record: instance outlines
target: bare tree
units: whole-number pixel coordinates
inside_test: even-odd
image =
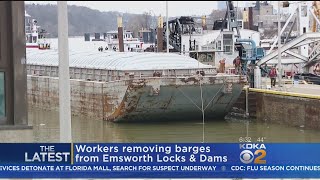
[[[144,12],[142,16],[143,24],[143,26],[141,27],[146,28],[150,28],[151,21],[150,23],[151,19],[151,13],[149,12]]]

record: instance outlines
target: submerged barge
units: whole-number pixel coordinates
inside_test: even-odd
[[[70,51],[69,56],[70,67],[71,107],[73,114],[81,114],[105,120],[117,122],[126,121],[155,121],[201,119],[202,115],[201,109],[203,100],[203,107],[206,119],[220,118],[226,115],[241,93],[245,80],[242,76],[236,75],[218,74],[214,66],[201,64],[196,60],[192,58],[175,54],[157,53],[111,52],[107,51],[103,52],[80,52]],[[30,105],[48,109],[58,109],[59,98],[58,91],[58,52],[55,50],[39,51],[33,50],[27,50],[28,93],[28,100]]]

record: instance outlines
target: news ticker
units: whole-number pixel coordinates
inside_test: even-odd
[[[152,178],[261,178],[320,178],[320,144],[265,143],[151,143],[20,143],[16,144],[10,143],[0,144],[0,178]]]

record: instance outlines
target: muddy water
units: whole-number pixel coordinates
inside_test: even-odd
[[[203,134],[203,127],[202,120],[190,122],[168,123],[149,123],[119,124],[111,123],[84,117],[72,116],[72,134],[74,142],[202,142]],[[285,126],[260,123],[250,123],[231,121],[213,121],[206,120],[204,127],[204,132],[205,142],[239,142],[239,138],[248,135],[254,141],[258,138],[264,138],[266,142],[320,142],[320,132],[309,130],[304,130],[300,128],[294,128]],[[29,117],[30,125],[34,125],[32,130],[0,130],[0,142],[59,142],[59,112],[45,111],[37,109],[29,109]]]
[[[248,134],[252,141],[256,141],[259,137],[265,139],[265,142],[320,142],[320,132],[312,130],[305,130],[301,128],[297,128],[280,125],[250,122],[248,127],[245,122],[229,121],[215,121],[205,120],[204,129],[203,134],[203,127],[202,120],[196,121],[156,123],[121,123],[117,124],[84,117],[72,116],[72,132],[73,142],[202,142],[204,134],[205,142],[239,142],[239,137],[244,137]],[[54,111],[46,111],[33,108],[29,110],[29,120],[34,129],[30,130],[4,130],[0,131],[0,142],[59,142],[59,113]]]

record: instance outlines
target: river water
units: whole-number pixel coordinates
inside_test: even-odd
[[[189,142],[193,143],[202,142],[203,138],[203,126],[204,128],[204,138],[205,142],[239,142],[239,138],[247,136],[253,141],[263,138],[265,142],[320,142],[320,131],[308,130],[280,125],[252,122],[248,123],[236,121],[227,121],[223,120],[217,121],[211,121],[207,119],[203,125],[202,120],[196,121],[192,121],[164,123],[112,123],[90,118],[76,116],[72,116],[72,136],[73,142],[97,142],[101,143],[122,142],[161,142],[170,143]],[[55,111],[46,111],[29,107],[28,116],[30,125],[32,125],[34,129],[24,130],[4,130],[0,131],[0,142],[59,142],[59,112]]]
[[[202,120],[196,121],[175,122],[151,123],[113,123],[95,119],[77,116],[72,116],[72,134],[73,142],[150,142],[174,143],[183,142],[188,142],[193,143],[202,142],[204,136],[204,142],[239,142],[240,137],[251,137],[251,141],[257,142],[258,138],[262,139],[266,142],[320,142],[320,132],[313,130],[306,130],[302,128],[290,127],[283,125],[251,122],[247,124],[246,122],[220,120],[210,121],[208,118],[203,125]],[[33,126],[33,130],[10,130],[0,131],[0,142],[59,142],[59,112],[55,111],[46,111],[29,107],[28,118],[29,116],[29,123]]]

